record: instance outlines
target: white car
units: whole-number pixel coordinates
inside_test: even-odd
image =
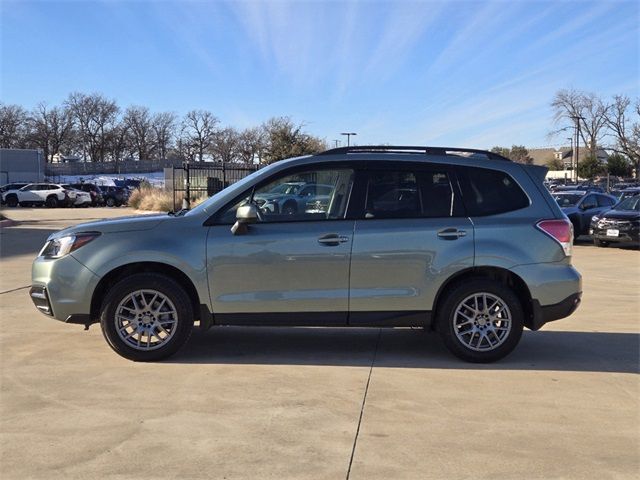
[[[80,190],[76,189],[71,186],[67,184],[63,184],[62,187],[69,192],[75,194],[75,201],[72,205],[75,207],[87,207],[91,205],[92,199],[90,193]]]
[[[27,207],[38,205],[45,205],[52,208],[62,206],[73,205],[76,200],[76,192],[63,188],[61,184],[39,183],[31,183],[17,190],[10,190],[2,194],[2,200],[10,207],[22,206]]]

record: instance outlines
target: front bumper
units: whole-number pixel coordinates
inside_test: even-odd
[[[30,297],[39,311],[58,320],[70,323],[79,323],[84,324],[91,323],[90,315],[92,294],[99,281],[99,277],[87,268],[70,254],[58,259],[47,259],[38,256],[34,261],[32,267],[32,286],[30,290]]]
[[[590,233],[594,239],[607,242],[628,243],[636,243],[640,242],[640,227],[637,225],[629,225],[621,224],[609,226],[604,228],[600,228],[592,223],[589,234]],[[617,236],[607,235],[612,230],[618,232]]]

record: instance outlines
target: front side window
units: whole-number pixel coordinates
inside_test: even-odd
[[[350,169],[315,169],[292,174],[286,174],[267,184],[248,192],[241,196],[240,200],[223,210],[217,219],[217,224],[231,224],[235,222],[237,208],[252,202],[257,207],[259,215],[259,223],[300,221],[331,220],[344,218],[355,172]]]

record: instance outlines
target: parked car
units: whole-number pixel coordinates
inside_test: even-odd
[[[637,195],[625,198],[618,203],[614,208],[603,213],[592,217],[590,228],[590,234],[593,236],[594,244],[599,247],[606,247],[611,243],[622,244],[636,244],[640,243],[640,194],[635,194]]]
[[[640,194],[640,187],[630,187],[620,191],[618,198],[621,200]]]
[[[127,189],[122,187],[108,186],[102,186],[101,188],[104,201],[104,204],[109,207],[119,207],[128,203],[129,194]]]
[[[11,184],[6,184],[0,187],[0,204],[4,205],[5,203],[3,194],[8,191],[11,190],[18,190],[23,187],[29,184],[27,183],[9,183]]]
[[[592,217],[612,208],[617,203],[617,199],[610,195],[598,193],[591,193],[584,191],[564,191],[553,193],[553,197],[562,209],[573,225],[574,233],[575,238],[588,233],[590,221]]]
[[[99,322],[108,344],[119,355],[137,361],[155,361],[172,355],[187,341],[196,320],[203,330],[215,325],[265,325],[369,327],[418,327],[437,331],[451,352],[469,362],[490,362],[502,358],[518,345],[524,326],[536,331],[548,322],[568,316],[578,307],[582,291],[580,275],[571,265],[573,227],[542,185],[547,169],[540,166],[518,164],[491,152],[463,149],[376,146],[336,148],[320,154],[278,161],[236,182],[189,211],[85,223],[52,234],[33,263],[31,297],[39,311],[64,322],[88,325]],[[311,179],[331,189],[326,208],[292,213],[267,209],[256,202],[280,187],[302,179]]]
[[[553,190],[554,193],[565,192],[576,192],[574,191],[591,192],[604,193],[604,189],[598,186],[593,185],[589,184],[575,184],[571,185],[564,185],[555,187]]]
[[[27,207],[41,205],[54,208],[56,207],[73,205],[76,199],[76,192],[63,188],[60,184],[38,183],[33,183],[16,190],[9,190],[1,195],[3,200],[9,207],[15,207],[19,205],[23,207]]]
[[[81,190],[90,194],[91,198],[91,206],[99,206],[104,204],[104,200],[102,191],[100,187],[92,183],[75,183],[70,185],[77,190]]]
[[[267,214],[278,214],[282,213],[291,215],[299,213],[305,212],[308,204],[315,206],[317,202],[326,203],[333,189],[333,185],[324,185],[315,183],[295,182],[289,182],[285,184],[276,186],[273,190],[259,194],[255,198],[256,204]]]
[[[75,201],[71,205],[75,207],[87,207],[92,204],[92,200],[91,195],[87,192],[73,188],[70,184],[63,184],[62,187],[66,190],[72,192],[75,196]]]

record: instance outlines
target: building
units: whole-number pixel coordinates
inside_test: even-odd
[[[546,178],[563,179],[570,180],[575,179],[572,164],[574,161],[572,147],[560,147],[559,149],[553,148],[547,148],[529,149],[529,156],[532,158],[535,165],[547,166],[548,163],[553,160],[559,160],[563,162],[564,170],[549,171]],[[578,150],[578,163],[587,158],[590,154],[590,150],[586,147],[581,146]],[[596,149],[596,156],[600,162],[605,163],[609,155],[603,148]]]
[[[0,149],[0,185],[16,182],[26,182],[30,183],[43,181],[45,162],[42,152],[38,150],[20,149]]]

